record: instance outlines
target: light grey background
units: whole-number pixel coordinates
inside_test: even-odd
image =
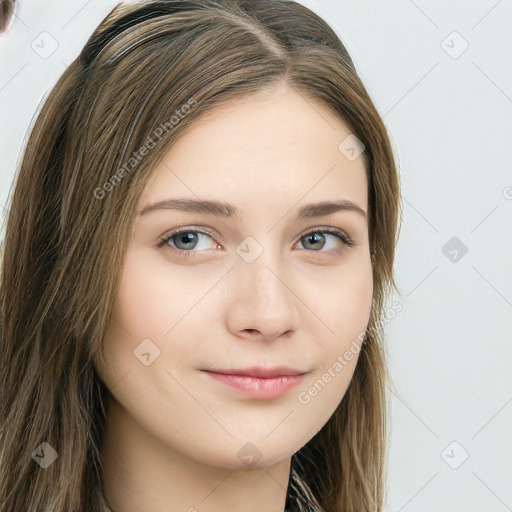
[[[346,46],[389,131],[399,166],[404,202],[404,218],[397,250],[396,273],[401,296],[390,299],[401,302],[403,310],[387,323],[389,362],[397,393],[391,395],[392,408],[388,506],[389,512],[504,512],[512,509],[512,67],[512,0],[452,1],[302,0],[331,24]],[[1,157],[0,204],[5,205],[24,139],[41,101],[84,44],[89,35],[117,1],[59,1],[23,0],[10,32],[0,36],[0,81]]]

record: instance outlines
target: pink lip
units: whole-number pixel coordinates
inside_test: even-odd
[[[305,372],[283,367],[270,369],[256,368],[212,371],[202,370],[215,379],[241,391],[253,398],[268,399],[280,397],[287,393],[287,391],[301,382],[305,374]]]

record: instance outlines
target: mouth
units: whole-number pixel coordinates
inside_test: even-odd
[[[277,398],[283,396],[292,388],[300,383],[308,372],[301,371],[296,369],[280,366],[282,367],[267,368],[255,367],[243,369],[213,370],[200,370],[202,371],[218,382],[231,387],[252,398],[261,399],[268,399]]]

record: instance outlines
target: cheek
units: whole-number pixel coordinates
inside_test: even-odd
[[[317,333],[311,332],[312,339],[317,339],[325,353],[332,353],[341,349],[365,330],[369,320],[371,310],[373,293],[373,276],[371,264],[369,260],[362,258],[354,264],[340,267],[336,272],[331,272],[324,280],[316,282],[315,286],[310,286],[310,293],[303,296],[308,297],[308,305],[318,320],[317,322],[309,322],[310,327],[317,326]]]
[[[133,244],[128,249],[115,298],[110,325],[105,334],[103,348],[106,360],[110,363],[114,373],[110,379],[117,379],[138,363],[134,357],[142,346],[151,351],[152,346],[147,340],[153,342],[159,359],[157,365],[174,366],[173,360],[180,359],[193,351],[186,334],[191,324],[197,326],[204,316],[201,310],[209,303],[208,290],[212,289],[223,274],[191,267],[172,267],[161,255],[149,254],[147,249]]]
[[[360,353],[364,333],[370,317],[373,289],[373,281],[371,267],[369,272],[365,271],[340,276],[339,280],[333,280],[325,295],[318,300],[319,314],[330,328],[321,327],[322,335],[311,333],[311,339],[316,339],[319,366],[301,388],[296,398],[304,427],[308,429],[308,436],[313,437],[332,415],[345,395],[354,373]],[[313,323],[318,326],[318,322]]]
[[[365,330],[369,320],[371,310],[373,293],[373,277],[371,267],[369,266],[360,272],[354,272],[346,277],[341,288],[341,295],[337,319],[335,319],[335,324],[344,341],[349,331],[352,336]]]
[[[173,326],[175,314],[179,314],[183,309],[183,298],[188,295],[180,283],[169,278],[158,263],[144,258],[143,250],[133,246],[128,250],[122,276],[118,288],[113,313],[116,320],[125,326],[127,331],[138,336],[162,336]]]
[[[108,370],[101,375],[107,384],[113,385],[128,371],[140,365],[136,359],[137,348],[146,340],[151,340],[157,347],[161,347],[161,341],[165,332],[171,327],[169,316],[164,313],[175,310],[176,305],[169,302],[170,293],[165,297],[162,291],[164,287],[158,272],[154,272],[151,265],[141,263],[136,246],[131,246],[125,255],[125,261],[118,285],[109,326],[105,333],[103,347],[104,358],[109,366]],[[157,351],[153,349],[152,357],[156,357]],[[160,282],[161,286],[155,286]]]
[[[134,245],[127,252],[125,267],[119,284],[113,312],[115,319],[126,327],[127,331],[134,335],[147,337],[151,335],[163,339],[176,326],[190,314],[207,290],[214,284],[216,277],[209,274],[202,276],[200,270],[195,270],[191,267],[180,267],[176,265],[170,265],[168,261],[159,254],[148,252],[147,248],[140,248]]]
[[[329,403],[328,409],[334,410],[346,391],[356,366],[365,332],[370,317],[373,292],[373,277],[371,264],[362,263],[346,269],[341,269],[339,273],[333,274],[321,293],[317,287],[312,308],[321,321],[310,322],[305,328],[319,329],[310,331],[310,337],[316,341],[320,366],[307,384],[314,388],[309,388],[303,401],[299,398],[298,402],[304,404],[315,401],[319,406],[322,401],[324,407]],[[317,413],[322,414],[320,407]]]

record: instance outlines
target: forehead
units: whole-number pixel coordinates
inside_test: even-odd
[[[317,101],[298,93],[290,87],[280,88],[234,100],[205,115],[197,125],[176,141],[161,163],[155,170],[141,198],[141,205],[174,197],[207,198],[236,203],[243,214],[270,212],[275,215],[300,202],[347,199],[367,210],[367,185],[365,168],[361,157],[349,159],[343,149],[344,141],[353,134],[345,122]]]

